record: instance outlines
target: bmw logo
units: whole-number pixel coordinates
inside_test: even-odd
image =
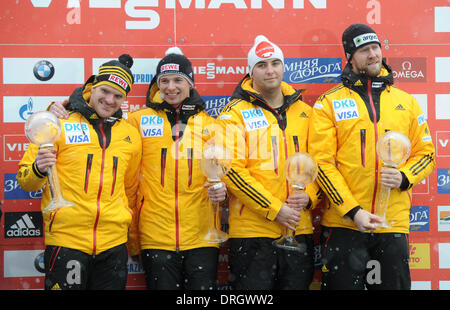
[[[53,64],[46,60],[42,60],[38,62],[34,65],[33,71],[34,75],[38,80],[42,81],[46,81],[50,80],[53,76],[55,72],[55,68],[54,68]]]

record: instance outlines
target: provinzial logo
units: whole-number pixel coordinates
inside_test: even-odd
[[[51,79],[54,75],[55,71],[55,69],[52,63],[46,60],[42,60],[38,62],[37,62],[34,67],[33,69],[33,73],[36,78],[41,81],[47,81]]]
[[[272,56],[274,54],[275,50],[274,47],[268,42],[264,41],[260,43],[259,43],[255,49],[255,54],[260,58],[268,58]]]
[[[285,58],[284,65],[285,70],[283,76],[283,80],[288,83],[339,83],[342,72],[342,58]]]

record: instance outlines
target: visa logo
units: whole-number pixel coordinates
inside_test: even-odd
[[[162,129],[160,128],[151,128],[149,129],[144,129],[142,130],[144,138],[145,137],[157,137],[162,136]]]
[[[333,100],[333,106],[335,114],[335,117],[336,121],[340,121],[345,120],[357,118],[359,117],[359,114],[357,106],[354,100],[352,99],[344,99],[340,100]]]
[[[67,136],[67,138],[69,142],[68,144],[81,143],[89,143],[90,141],[89,136],[85,135],[74,135],[70,136]]]

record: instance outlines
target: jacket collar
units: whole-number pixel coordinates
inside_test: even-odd
[[[153,78],[147,92],[146,101],[146,106],[151,108],[155,110],[163,110],[167,112],[174,112],[177,110],[166,102],[160,98],[160,91],[156,83],[156,78]],[[193,88],[191,88],[189,96],[181,103],[180,113],[186,115],[193,115],[205,109],[205,104],[199,93]]]
[[[259,92],[256,91],[252,86],[252,80],[248,73],[240,82],[237,86],[234,91],[231,99],[239,99],[244,100],[268,110],[272,111],[274,109],[269,106]],[[284,98],[283,111],[287,109],[291,105],[298,100],[302,99],[301,95],[306,89],[296,90],[286,82],[282,81],[281,86],[281,90],[283,94]]]
[[[352,71],[351,64],[347,63],[345,67],[341,76],[341,79],[344,85],[345,86],[358,92],[367,91],[369,80],[366,76],[356,74]],[[382,62],[382,68],[380,74],[376,77],[370,79],[371,84],[372,87],[381,88],[383,89],[387,86],[393,85],[394,81],[391,67],[386,64],[384,60]]]

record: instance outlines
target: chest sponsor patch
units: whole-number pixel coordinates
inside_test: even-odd
[[[357,106],[354,100],[353,99],[349,99],[345,99],[337,100],[333,100],[333,107],[336,121],[340,121],[357,118],[359,117],[359,114]]]
[[[251,131],[267,127],[269,126],[269,124],[261,108],[257,108],[255,109],[254,108],[250,109],[242,110],[241,113],[243,117],[246,128],[247,131]]]
[[[164,119],[155,115],[142,115],[141,118],[140,124],[141,134],[142,137],[162,137],[163,133]]]
[[[89,127],[87,123],[74,123],[66,122],[68,123],[64,123],[65,139],[65,143],[68,144],[86,144],[91,142],[90,136],[90,132]]]

